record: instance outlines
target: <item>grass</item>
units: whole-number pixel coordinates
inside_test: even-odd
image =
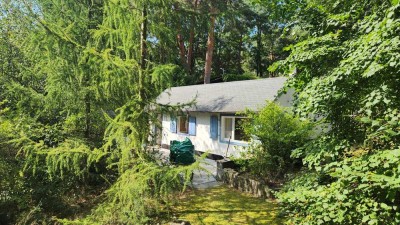
[[[181,220],[189,221],[193,225],[200,225],[205,224],[209,225],[228,224],[266,224],[275,225],[282,224],[283,220],[277,216],[278,212],[277,203],[270,200],[266,200],[250,196],[225,186],[221,186],[203,190],[192,190],[181,197],[180,201],[174,210],[176,212],[176,216]]]

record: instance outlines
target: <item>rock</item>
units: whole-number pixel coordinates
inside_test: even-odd
[[[224,174],[224,169],[225,169],[229,168],[234,169],[238,167],[232,160],[229,160],[225,158],[224,159],[216,160],[217,166],[217,171],[216,178],[217,180],[221,180],[223,179],[222,177]]]

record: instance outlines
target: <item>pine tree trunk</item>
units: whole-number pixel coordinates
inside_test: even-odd
[[[179,51],[180,59],[182,65],[187,73],[189,74],[190,70],[189,66],[187,62],[186,55],[186,49],[185,47],[183,38],[181,34],[178,34],[177,37]]]
[[[211,15],[210,22],[210,26],[208,36],[207,47],[206,56],[205,67],[204,80],[204,84],[209,84],[210,82],[211,74],[212,60],[214,47],[215,41],[214,33],[215,21],[215,15]]]
[[[142,11],[142,15],[143,21],[141,25],[141,38],[140,42],[141,52],[141,69],[144,70],[146,69],[147,51],[147,46],[146,42],[147,38],[147,9],[146,5],[144,5]]]
[[[194,42],[195,34],[194,30],[195,24],[196,21],[194,16],[192,14],[191,19],[191,26],[189,40],[188,50],[187,57],[187,63],[189,70],[189,74],[191,75],[193,71],[193,60]]]
[[[195,33],[194,29],[196,25],[196,20],[194,15],[190,15],[190,30],[188,48],[185,47],[184,42],[183,36],[181,33],[181,27],[178,28],[178,33],[177,37],[179,53],[180,60],[182,65],[187,73],[187,74],[192,75],[193,69],[193,61],[194,43]],[[198,5],[198,0],[195,0],[192,4],[193,10],[196,10]],[[179,6],[176,2],[175,5],[175,9],[179,11]]]
[[[147,42],[146,44],[147,38],[147,22],[148,24],[147,15],[147,8],[146,4],[143,5],[142,14],[142,18],[140,38],[140,51],[141,53],[140,58],[140,62],[139,79],[138,84],[139,88],[138,95],[140,100],[146,99],[145,98],[145,90],[143,89],[144,85],[144,81],[146,73],[145,72],[147,65]]]

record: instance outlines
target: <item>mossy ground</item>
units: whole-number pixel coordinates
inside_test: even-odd
[[[275,225],[282,224],[283,220],[282,218],[278,218],[278,208],[276,202],[259,198],[253,197],[223,185],[221,186],[203,190],[192,190],[183,195],[174,210],[177,217],[181,220],[189,221],[193,225],[208,224],[212,225],[223,224],[266,224]]]

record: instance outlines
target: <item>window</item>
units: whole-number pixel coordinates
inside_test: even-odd
[[[173,117],[171,117],[171,127],[170,129],[172,133],[189,134],[187,135],[195,136],[196,134],[196,117],[190,116],[178,116],[177,118]]]
[[[231,140],[247,142],[248,139],[243,130],[241,125],[246,118],[242,117],[226,116],[222,116],[221,119],[222,124],[221,125],[221,138],[222,140],[227,141]]]
[[[188,117],[186,116],[179,116],[178,119],[178,131],[179,133],[183,133],[187,134],[188,132]]]

